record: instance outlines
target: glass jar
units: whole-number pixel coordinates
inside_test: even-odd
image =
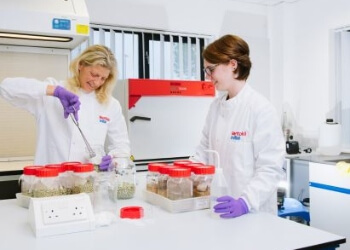
[[[103,146],[101,145],[91,145],[91,147],[95,154],[95,156],[91,158],[89,156],[88,161],[88,162],[93,164],[94,166],[94,170],[97,172],[99,172],[99,164],[101,163],[103,155],[104,157],[105,155],[105,151]],[[86,149],[86,152],[89,153],[88,149]]]
[[[61,163],[62,167],[64,170],[64,171],[61,175],[61,183],[63,191],[62,190],[63,194],[64,194],[68,195],[73,193],[74,181],[74,166],[82,163],[80,162],[65,162]]]
[[[187,168],[173,168],[169,170],[169,178],[167,182],[167,198],[173,200],[178,200],[182,199],[191,198],[193,195],[193,186],[191,178],[190,179],[191,174],[191,170]]]
[[[92,163],[88,163],[84,164],[78,164],[73,166],[74,176],[74,184],[72,192],[73,194],[86,193],[91,193],[93,192],[93,188],[94,180],[96,172],[94,171],[94,167]]]
[[[65,171],[64,167],[60,164],[49,164],[44,166],[46,167],[44,168],[52,168],[57,169],[58,173],[58,177],[61,188],[61,190],[60,188],[61,194],[59,195],[64,195],[65,193],[62,182],[63,182],[63,178],[62,178]]]
[[[36,171],[36,170],[40,168],[42,168],[45,166],[25,166],[23,169],[23,173],[20,177],[19,179],[20,183],[21,193],[23,195],[32,197],[33,195],[33,184],[34,186],[36,175],[35,177]]]
[[[157,194],[161,195],[162,196],[167,197],[167,188],[168,174],[170,169],[174,168],[174,166],[167,165],[165,166],[159,166],[158,169],[159,174],[158,179],[158,183]]]
[[[98,213],[109,212],[113,213],[116,217],[117,211],[116,200],[114,196],[114,190],[116,178],[114,172],[100,172],[95,175],[97,176],[96,177],[94,183],[93,202],[94,214]]]
[[[193,184],[193,196],[196,197],[206,196],[210,196],[210,187],[213,177],[215,173],[215,166],[209,165],[197,165],[192,168],[192,172],[193,174],[191,178],[192,178]]]
[[[38,198],[42,197],[57,196],[61,194],[61,188],[58,176],[58,169],[54,168],[47,168],[43,167],[36,170],[36,177],[35,182],[33,186],[33,197]]]
[[[136,173],[135,164],[128,158],[117,158],[113,159],[113,161],[114,166],[116,175],[116,185],[114,191],[114,197],[116,197],[116,199],[128,199],[133,198],[136,190]]]
[[[151,192],[157,193],[158,185],[158,180],[159,174],[158,170],[159,166],[167,166],[167,164],[163,163],[149,163],[148,166],[148,172],[146,176],[146,190],[150,191]]]

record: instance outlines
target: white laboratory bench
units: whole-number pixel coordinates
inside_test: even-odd
[[[211,217],[209,209],[196,211],[173,214],[143,201],[140,190],[142,187],[139,182],[136,198],[128,200],[120,200],[117,205],[118,209],[125,206],[136,205],[143,206],[145,210],[145,216],[140,220],[119,219],[113,224],[107,227],[100,227],[95,230],[40,238],[36,238],[28,222],[28,209],[18,206],[16,199],[4,200],[0,201],[0,214],[1,218],[0,229],[0,249],[8,250],[15,249],[38,250],[64,250],[73,249],[96,250],[125,249],[129,250],[148,249],[155,250],[159,249],[176,250],[196,249],[200,250],[235,249],[283,250],[288,249],[320,249],[329,247],[333,249],[346,241],[345,237],[333,234],[285,219],[265,213],[252,213],[233,219],[215,219]]]

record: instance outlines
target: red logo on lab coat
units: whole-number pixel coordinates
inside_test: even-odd
[[[242,137],[246,137],[247,136],[247,132],[245,131],[232,131],[231,134],[231,140],[241,140]]]
[[[102,123],[106,123],[110,121],[111,120],[107,117],[103,116],[99,116],[99,121]]]

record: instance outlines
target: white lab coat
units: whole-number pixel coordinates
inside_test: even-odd
[[[35,164],[41,165],[46,164],[60,163],[67,161],[76,161],[87,162],[89,159],[89,155],[82,137],[78,129],[74,124],[70,117],[64,120],[63,111],[63,107],[59,99],[53,96],[46,96],[46,89],[47,85],[63,85],[63,82],[59,82],[53,78],[49,78],[43,81],[25,78],[7,78],[0,85],[0,96],[8,101],[15,106],[25,109],[35,116],[37,127],[37,140],[35,158]],[[103,148],[105,146],[107,153],[115,157],[130,157],[130,145],[125,120],[122,114],[121,106],[115,98],[111,98],[107,104],[99,104],[94,93],[86,93],[81,90],[78,94],[81,105],[78,113],[80,126],[89,143],[93,146],[98,145]]]
[[[222,168],[229,185],[231,195],[236,198],[242,197],[246,201],[250,211],[263,211],[277,214],[277,187],[282,175],[282,169],[285,153],[285,148],[282,130],[278,117],[274,108],[269,101],[246,84],[242,90],[233,98],[226,100],[227,95],[224,95],[214,100],[210,107],[202,134],[202,138],[197,148],[192,160],[202,162],[209,164],[215,164],[215,156],[203,150],[209,149],[216,150],[219,154]]]

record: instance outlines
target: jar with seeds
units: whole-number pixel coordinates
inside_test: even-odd
[[[182,199],[191,198],[193,195],[193,186],[191,178],[190,179],[191,174],[191,170],[188,168],[173,168],[169,170],[169,177],[167,183],[167,198],[173,200],[178,200]]]
[[[80,162],[75,162],[71,161],[73,162],[65,162],[61,163],[62,167],[63,167],[64,171],[62,174],[61,182],[63,190],[63,194],[71,194],[73,193],[74,181],[74,166],[82,163]]]
[[[159,166],[158,169],[159,174],[158,178],[158,182],[157,193],[158,194],[162,196],[167,197],[167,183],[169,175],[168,174],[170,169],[174,168],[175,167],[171,165],[167,165],[165,166]]]
[[[136,175],[135,164],[128,158],[117,158],[113,160],[113,162],[115,167],[116,179],[116,185],[114,191],[114,196],[118,199],[128,199],[133,198],[136,190]]]
[[[210,187],[213,177],[215,173],[215,166],[209,165],[199,165],[192,167],[192,171],[193,175],[192,174],[191,178],[193,182],[193,196],[196,197],[206,196],[210,196]]]
[[[21,190],[21,194],[23,195],[32,197],[33,195],[32,191],[36,176],[35,177],[36,171],[37,169],[45,167],[43,166],[25,166],[23,169],[23,174],[20,176],[19,181]]]
[[[159,174],[158,170],[159,166],[167,166],[167,164],[163,163],[149,163],[148,166],[148,171],[146,177],[146,190],[150,191],[151,192],[157,193],[158,185],[158,180]]]
[[[58,177],[61,188],[61,190],[60,188],[61,194],[59,195],[64,195],[66,194],[64,189],[63,186],[63,179],[65,170],[63,166],[60,164],[49,164],[44,166],[46,167],[44,168],[52,168],[57,169],[58,173]]]
[[[94,165],[91,163],[86,163],[84,164],[78,164],[73,166],[74,175],[74,185],[72,191],[73,194],[86,193],[92,193],[93,189],[94,181],[96,173],[94,170]]]
[[[33,197],[37,198],[44,197],[57,196],[61,194],[61,187],[58,176],[58,170],[54,168],[47,168],[43,167],[36,170],[36,178],[33,187]]]

